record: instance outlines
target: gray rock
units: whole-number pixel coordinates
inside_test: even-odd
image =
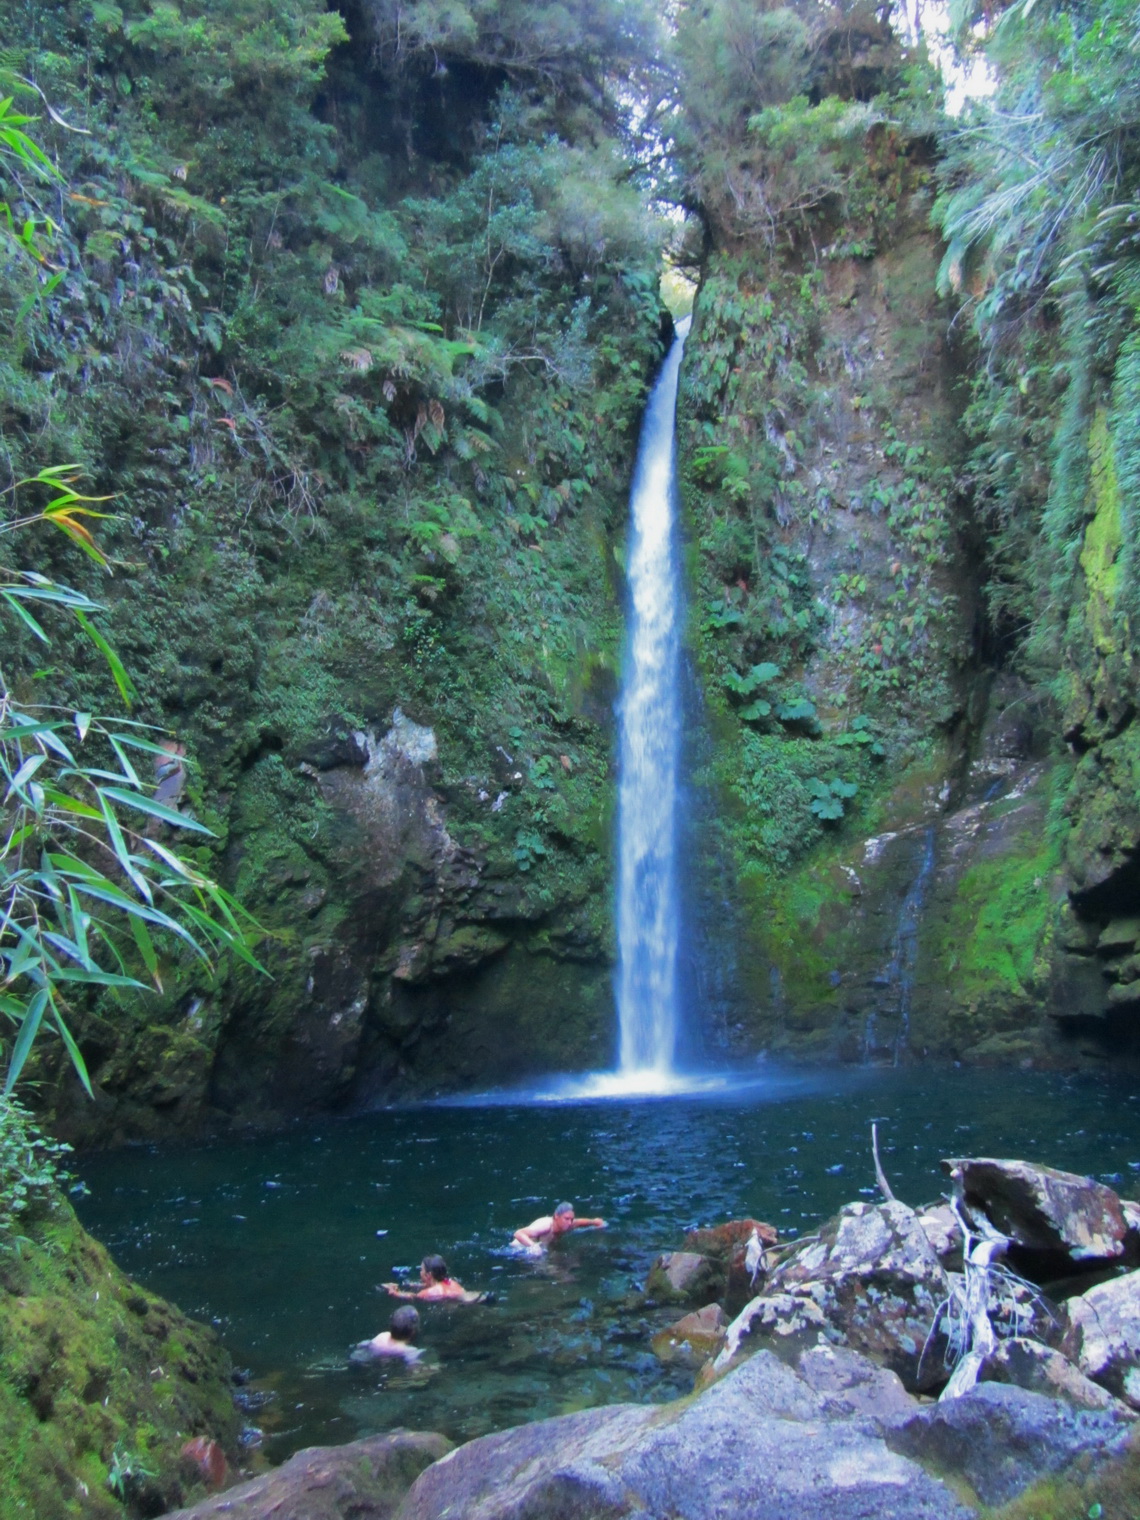
[[[832,1520],[966,1520],[971,1514],[942,1482],[887,1445],[872,1418],[832,1418],[829,1411],[860,1410],[887,1376],[848,1353],[826,1353],[806,1363],[804,1377],[764,1351],[694,1400],[657,1408],[620,1406],[561,1417],[470,1442],[420,1476],[398,1512],[399,1520],[622,1520],[628,1516],[666,1520],[785,1520],[792,1514]],[[896,1383],[890,1398],[907,1400]]]
[[[1077,1263],[1120,1259],[1124,1254],[1128,1229],[1119,1197],[1109,1188],[1093,1179],[1022,1161],[985,1158],[945,1159],[942,1164],[962,1187],[968,1209],[980,1210],[998,1230],[1024,1249],[1066,1256]]]
[[[1101,1410],[1123,1408],[1107,1389],[1094,1382],[1061,1353],[1034,1340],[1022,1337],[1012,1337],[999,1343],[997,1351],[984,1363],[978,1381],[1007,1383],[1064,1401],[1078,1408]]]
[[[819,1345],[803,1353],[796,1362],[796,1371],[818,1397],[821,1411],[830,1418],[857,1418],[871,1422],[879,1432],[908,1420],[919,1408],[918,1402],[906,1391],[897,1375],[847,1348]]]
[[[745,1309],[750,1340],[775,1344],[793,1337],[818,1339],[820,1328],[829,1339],[852,1347],[897,1373],[908,1388],[924,1391],[946,1380],[938,1347],[925,1348],[939,1307],[949,1292],[949,1280],[916,1213],[901,1202],[892,1201],[876,1206],[860,1203],[847,1206],[821,1230],[818,1240],[807,1243],[773,1273],[763,1294]],[[730,1327],[727,1349],[745,1338]]]
[[[685,1363],[698,1366],[718,1353],[724,1342],[727,1324],[724,1313],[719,1304],[714,1303],[686,1315],[682,1319],[660,1331],[652,1337],[651,1347],[655,1355],[665,1363]]]
[[[1035,1392],[1000,1383],[983,1383],[960,1397],[921,1409],[910,1420],[885,1434],[890,1448],[938,1471],[966,1479],[983,1504],[993,1506],[1007,1503],[1032,1483],[1067,1466],[1075,1457],[1089,1451],[1102,1455],[1126,1442],[1133,1425],[1117,1412],[1079,1410]]]
[[[960,1268],[963,1243],[961,1228],[953,1211],[946,1203],[922,1211],[918,1216],[918,1220],[939,1260],[947,1267]]]
[[[1140,1410],[1140,1270],[1102,1283],[1067,1301],[1069,1326],[1060,1349],[1073,1360],[1084,1374],[1135,1408]]]
[[[435,1433],[398,1431],[335,1447],[303,1449],[273,1471],[189,1507],[172,1513],[168,1520],[299,1520],[389,1520],[405,1494],[424,1469],[451,1451],[453,1443]]]
[[[724,1292],[726,1274],[724,1266],[705,1255],[688,1251],[677,1251],[664,1254],[657,1258],[647,1277],[646,1292],[649,1297],[664,1303],[690,1303],[700,1305],[709,1304]]]

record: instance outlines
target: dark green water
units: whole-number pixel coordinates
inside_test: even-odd
[[[127,1271],[195,1316],[215,1321],[236,1360],[273,1399],[248,1419],[263,1428],[270,1457],[399,1425],[440,1430],[456,1439],[605,1401],[665,1399],[691,1387],[690,1375],[664,1372],[649,1352],[649,1334],[663,1319],[641,1311],[631,1293],[658,1251],[678,1246],[685,1229],[752,1213],[786,1233],[804,1232],[849,1199],[874,1194],[868,1123],[878,1118],[884,1165],[899,1197],[920,1204],[941,1193],[940,1157],[964,1153],[1022,1156],[1102,1177],[1126,1194],[1140,1187],[1140,1093],[1106,1078],[914,1068],[783,1078],[729,1097],[533,1106],[436,1107],[387,1111],[262,1138],[180,1149],[138,1149],[85,1159],[78,1169],[92,1192],[77,1202],[81,1217]],[[347,1348],[386,1325],[393,1303],[373,1286],[438,1249],[467,1287],[495,1290],[497,1302],[480,1307],[428,1306],[423,1315],[427,1368],[352,1367]],[[538,1264],[507,1253],[510,1232],[565,1197],[611,1223],[607,1232],[577,1232]]]

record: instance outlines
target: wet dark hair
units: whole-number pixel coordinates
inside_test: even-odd
[[[554,1212],[556,1216],[561,1216],[569,1213],[574,1214],[574,1205],[568,1202],[562,1202],[555,1208]]]
[[[393,1339],[404,1341],[411,1341],[417,1334],[420,1324],[420,1315],[413,1305],[403,1305],[395,1310],[391,1317],[389,1329]]]
[[[449,1279],[450,1274],[445,1260],[439,1254],[433,1254],[425,1257],[421,1264],[423,1270],[437,1282],[441,1282]]]

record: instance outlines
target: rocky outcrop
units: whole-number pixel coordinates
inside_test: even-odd
[[[452,1448],[449,1440],[437,1434],[396,1431],[335,1447],[303,1449],[271,1472],[176,1513],[179,1520],[307,1520],[389,1520],[412,1484],[426,1466],[444,1457]]]
[[[1077,1411],[1041,1395],[991,1383],[946,1406],[923,1406],[906,1393],[896,1377],[853,1352],[820,1346],[801,1354],[792,1367],[764,1350],[692,1401],[652,1408],[621,1406],[582,1412],[472,1441],[421,1475],[397,1512],[398,1520],[439,1520],[460,1514],[467,1520],[643,1520],[739,1520],[784,1520],[791,1513],[846,1520],[889,1515],[894,1520],[963,1520],[978,1513],[974,1502],[999,1505],[1092,1451],[1100,1455],[1123,1447],[1131,1422],[1111,1412]]]
[[[965,1480],[985,1506],[1005,1504],[1046,1474],[1056,1473],[1085,1453],[1104,1454],[1114,1447],[1122,1449],[1132,1432],[1131,1420],[1116,1411],[1075,1410],[1067,1404],[1021,1388],[991,1383],[978,1386],[966,1396],[920,1410],[888,1436],[890,1446],[895,1450]]]
[[[593,897],[604,862],[594,849],[566,843],[575,862],[561,871],[558,897],[543,882],[543,857],[510,864],[460,842],[476,811],[504,828],[534,788],[533,757],[505,759],[488,741],[477,786],[456,788],[436,731],[395,707],[389,718],[363,730],[330,726],[338,741],[298,747],[289,783],[295,806],[312,812],[316,832],[310,849],[297,850],[286,811],[252,818],[234,868],[249,880],[248,901],[267,893],[266,927],[281,929],[258,949],[270,978],[242,969],[228,986],[177,999],[164,1013],[146,1000],[83,1034],[95,1081],[94,1104],[62,1067],[56,1130],[73,1141],[106,1142],[247,1122],[270,1125],[285,1115],[372,1104],[393,1093],[509,1082],[535,1072],[603,1065],[608,1055],[612,1018],[610,930],[602,901]],[[559,771],[560,785],[587,806],[586,792],[599,779]],[[256,764],[281,779],[277,752]]]
[[[764,1288],[733,1323],[717,1364],[726,1367],[742,1346],[805,1344],[821,1337],[862,1352],[896,1373],[908,1388],[932,1389],[945,1380],[939,1347],[929,1345],[940,1307],[949,1294],[948,1278],[913,1209],[892,1200],[881,1205],[851,1204],[821,1229],[818,1238],[803,1245],[772,1273]]]

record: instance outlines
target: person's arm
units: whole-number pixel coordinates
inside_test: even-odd
[[[526,1228],[520,1228],[514,1234],[513,1238],[515,1243],[528,1250],[541,1249],[541,1244],[529,1234]]]
[[[404,1291],[396,1282],[385,1282],[381,1286],[387,1291],[389,1295],[400,1299],[409,1300],[413,1300],[420,1295]]]
[[[601,1218],[585,1218],[577,1217],[574,1222],[574,1228],[578,1228],[582,1227],[603,1229],[607,1227],[606,1221]]]

